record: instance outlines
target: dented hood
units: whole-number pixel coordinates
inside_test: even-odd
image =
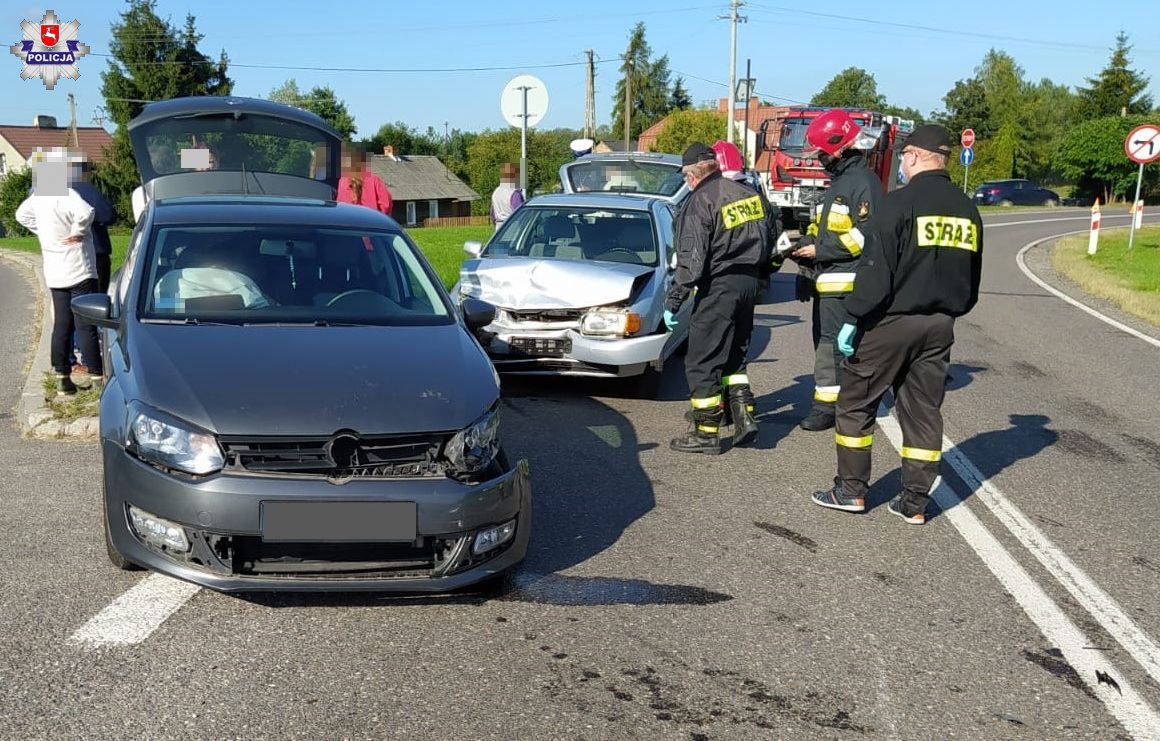
[[[656,267],[606,262],[587,262],[530,258],[495,258],[470,261],[463,266],[462,286],[472,295],[499,307],[518,310],[534,310],[564,308],[585,308],[619,303],[630,299],[635,279],[655,271]]]

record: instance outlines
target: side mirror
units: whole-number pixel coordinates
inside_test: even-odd
[[[71,305],[74,316],[83,323],[106,328],[118,328],[120,321],[111,317],[111,299],[106,293],[94,293],[79,296],[72,300]]]
[[[465,323],[472,332],[477,332],[493,322],[496,315],[496,307],[479,299],[469,297],[462,300],[461,308]]]
[[[478,258],[481,254],[483,250],[483,243],[476,241],[467,241],[464,245],[464,251],[473,258]]]

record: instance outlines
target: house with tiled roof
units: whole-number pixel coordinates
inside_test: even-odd
[[[26,169],[28,160],[38,148],[46,150],[56,147],[64,147],[82,151],[92,162],[101,162],[105,157],[104,148],[112,144],[112,137],[103,127],[77,126],[75,141],[72,128],[68,126],[58,126],[56,118],[51,116],[37,115],[31,125],[0,125],[0,176]]]
[[[429,224],[433,221],[471,217],[471,203],[481,197],[452,172],[436,156],[422,155],[396,155],[392,146],[386,146],[383,153],[367,156],[367,167],[388,186],[393,202],[392,216],[403,226],[415,226]]]

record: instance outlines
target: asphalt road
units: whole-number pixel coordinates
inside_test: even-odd
[[[74,738],[1059,739],[1150,738],[1160,699],[1155,641],[1160,634],[1160,509],[1160,407],[1153,390],[1160,350],[1048,295],[1018,269],[1015,253],[1034,239],[1087,227],[1085,209],[987,215],[984,294],[977,310],[958,324],[951,389],[944,409],[949,444],[939,502],[965,501],[917,529],[877,507],[862,517],[823,510],[808,500],[834,476],[833,435],[798,430],[812,391],[808,316],[792,297],[792,275],[778,276],[759,312],[753,378],[762,428],[757,445],[716,458],[684,457],[668,450],[668,439],[683,430],[686,392],[679,361],[667,368],[664,402],[635,401],[614,384],[527,383],[509,387],[504,432],[510,453],[531,459],[536,522],[530,556],[512,585],[497,598],[237,597],[199,590],[138,644],[92,648],[69,638],[145,576],[114,571],[105,561],[99,516],[99,461],[95,445],[22,441],[9,425],[0,429],[0,565],[0,738]],[[14,407],[21,387],[32,295],[12,269],[0,263],[0,410]],[[897,456],[883,432],[875,446],[874,504],[884,504],[898,489]],[[1052,277],[1043,251],[1030,251],[1027,264],[1043,277]],[[1105,227],[1127,221],[1105,214]]]

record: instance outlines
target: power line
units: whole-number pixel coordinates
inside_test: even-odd
[[[446,68],[369,68],[250,64],[229,61],[227,66],[231,68],[288,70],[293,71],[344,72],[384,73],[393,74],[430,73],[452,73],[525,70],[570,67],[586,65],[588,61],[580,61],[523,65]],[[167,60],[139,62],[135,64],[160,65],[180,65],[199,64],[218,65],[217,61],[209,59],[190,61]],[[93,53],[89,56],[116,58],[110,53]],[[609,63],[617,60],[602,60],[594,63],[599,64]]]
[[[799,105],[811,105],[807,102],[785,97],[766,94],[754,89],[753,94],[761,98],[776,100],[780,100]],[[677,70],[673,70],[674,73],[680,76],[696,80],[717,86],[728,87],[727,83],[701,77]]]
[[[1107,52],[1107,47],[1081,43],[1046,40],[976,32],[872,19],[840,14],[834,14],[788,7],[751,3],[749,7],[779,13],[785,13],[889,27],[952,35],[959,37],[969,37],[995,41],[1003,41],[1039,45],[1064,49]],[[1156,53],[1152,50],[1141,49],[1145,53]]]

